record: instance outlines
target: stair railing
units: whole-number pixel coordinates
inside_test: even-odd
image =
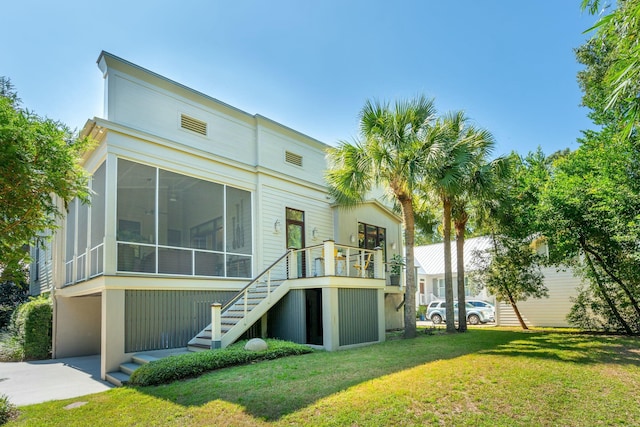
[[[230,300],[221,308],[221,312],[225,311],[241,298],[244,296],[244,315],[246,318],[247,312],[247,303],[248,291],[264,277],[266,276],[267,290],[267,298],[271,292],[271,272],[277,264],[284,260],[292,254],[292,250],[289,250],[279,258],[268,267],[264,271],[258,275],[241,290]]]

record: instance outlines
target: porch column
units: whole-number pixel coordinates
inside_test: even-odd
[[[295,248],[289,248],[288,261],[288,278],[290,279],[294,279],[298,278],[298,261],[297,252],[294,252]]]
[[[221,349],[221,303],[216,302],[211,305],[211,320],[212,318],[211,327],[212,331],[211,344],[211,349]]]
[[[338,288],[322,288],[322,308],[323,330],[323,345],[326,351],[331,351],[339,349],[339,310]]]
[[[120,289],[104,289],[102,293],[101,332],[101,377],[104,381],[108,372],[119,370],[119,365],[125,361],[125,291]]]
[[[335,244],[334,240],[325,240],[323,243],[324,272],[324,276],[335,276]]]
[[[105,213],[105,221],[104,257],[104,275],[115,275],[117,270],[117,245],[116,240],[117,221],[115,209],[107,209]],[[116,207],[117,180],[117,156],[114,154],[109,154],[107,157],[106,171],[105,206]]]
[[[376,247],[374,254],[374,279],[385,279],[383,252],[380,247]]]

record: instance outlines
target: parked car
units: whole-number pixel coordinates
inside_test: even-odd
[[[475,325],[482,323],[492,322],[496,319],[492,308],[476,307],[466,301],[465,308],[466,306],[467,320],[468,324]],[[427,309],[426,317],[435,324],[439,324],[446,320],[446,314],[445,301],[435,301],[430,303]],[[454,301],[454,320],[458,322],[458,302]]]
[[[487,308],[491,309],[493,313],[493,314],[495,318],[495,306],[492,304],[488,302],[481,300],[475,300],[471,299],[473,300],[467,300],[465,301],[473,305],[474,307]]]

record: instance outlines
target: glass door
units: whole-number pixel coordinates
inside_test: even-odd
[[[302,211],[290,208],[286,208],[286,233],[287,249],[301,249],[305,247],[305,243],[304,216],[304,212]],[[299,251],[297,254],[297,261],[298,266],[297,277],[306,277],[306,258],[303,251]]]

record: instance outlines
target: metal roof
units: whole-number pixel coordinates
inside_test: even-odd
[[[415,265],[419,268],[418,273],[426,275],[444,275],[444,243],[439,243],[430,245],[418,246],[414,248]],[[484,250],[490,247],[491,243],[491,238],[487,236],[465,239],[464,252],[465,270],[470,269],[472,263],[474,250]],[[456,243],[452,240],[451,246],[452,273],[457,274],[457,268]]]

